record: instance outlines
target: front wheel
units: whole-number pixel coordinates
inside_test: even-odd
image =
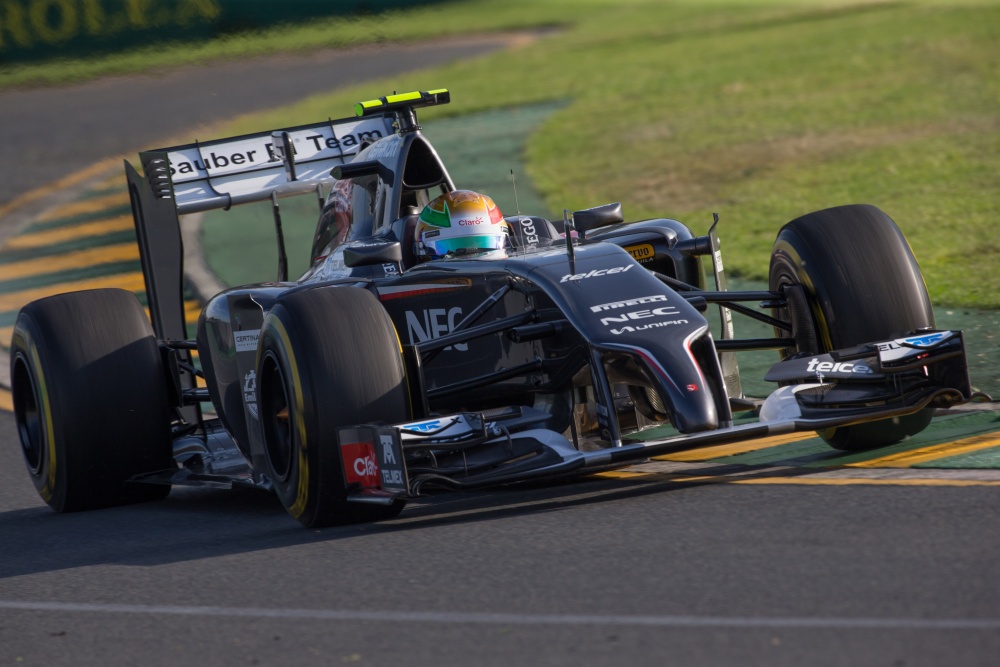
[[[878,208],[868,205],[847,205],[807,214],[788,223],[779,231],[770,261],[769,282],[770,290],[779,290],[788,285],[801,285],[805,293],[815,333],[813,348],[798,351],[815,354],[898,337],[922,328],[934,328],[934,316],[921,272],[907,242],[894,222]],[[922,431],[931,421],[931,409],[924,409],[909,416],[824,430],[817,433],[833,447],[846,450],[863,450],[891,444]]]
[[[306,528],[385,519],[398,515],[404,504],[401,500],[390,506],[358,505],[347,502],[348,486],[343,472],[337,432],[340,427],[374,423],[398,423],[407,421],[411,413],[401,348],[393,323],[377,299],[367,290],[347,286],[297,291],[281,298],[268,313],[261,330],[258,352],[259,411],[268,465],[274,488],[286,510]]]

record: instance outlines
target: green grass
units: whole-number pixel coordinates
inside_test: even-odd
[[[423,112],[425,125],[447,115],[547,101],[568,102],[536,130],[527,147],[527,170],[551,210],[575,209],[621,199],[629,219],[664,215],[681,219],[699,233],[707,230],[713,210],[721,213],[727,270],[748,280],[766,277],[770,248],[780,224],[809,211],[846,203],[871,203],[884,209],[902,227],[921,265],[935,304],[1000,308],[1000,70],[1000,5],[996,3],[747,1],[679,2],[596,0],[583,4],[566,0],[531,2],[485,0],[474,4],[485,18],[495,10],[522,11],[544,23],[563,13],[574,22],[563,31],[522,48],[318,96],[293,107],[238,120],[225,131],[248,131],[349,114],[353,102],[397,90],[448,86],[454,94],[452,106]]]
[[[1000,3],[994,1],[746,0],[467,0],[348,22],[330,22],[305,29],[287,28],[195,48],[151,49],[113,62],[0,72],[0,86],[166,66],[210,59],[371,42],[419,39],[562,24],[563,29],[528,46],[315,96],[293,107],[240,119],[219,129],[220,136],[348,115],[354,102],[396,90],[451,88],[453,104],[420,114],[428,128],[438,118],[511,106],[557,101],[563,105],[536,129],[526,145],[526,170],[551,212],[621,200],[629,219],[657,216],[675,217],[704,233],[715,210],[721,214],[727,270],[749,280],[765,278],[771,245],[780,224],[809,211],[847,203],[872,203],[884,209],[903,229],[922,268],[935,304],[1000,308],[1000,33]]]

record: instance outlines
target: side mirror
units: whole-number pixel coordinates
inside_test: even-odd
[[[385,242],[368,242],[344,246],[343,260],[345,265],[352,268],[371,265],[392,263],[398,266],[402,263],[402,251],[400,241],[387,241]]]
[[[579,211],[573,212],[573,220],[575,229],[582,234],[589,230],[600,227],[624,222],[622,211],[622,206],[620,202],[616,202]]]
[[[352,162],[336,166],[331,169],[330,175],[335,179],[340,180],[372,175],[376,175],[380,177],[382,181],[391,187],[394,183],[394,175],[392,170],[377,160],[366,160],[368,161]]]

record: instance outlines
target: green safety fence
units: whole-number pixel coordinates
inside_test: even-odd
[[[56,58],[80,58],[159,42],[197,40],[249,30],[257,30],[285,23],[298,23],[319,18],[353,15],[428,4],[436,0],[0,0],[0,64],[21,63]]]

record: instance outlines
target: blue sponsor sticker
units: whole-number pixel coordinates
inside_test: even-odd
[[[440,420],[434,420],[430,421],[408,424],[403,427],[406,431],[428,432],[440,429],[442,425]]]
[[[922,336],[913,337],[902,339],[905,344],[920,346],[928,346],[939,342],[945,338],[945,333],[935,333]]]

